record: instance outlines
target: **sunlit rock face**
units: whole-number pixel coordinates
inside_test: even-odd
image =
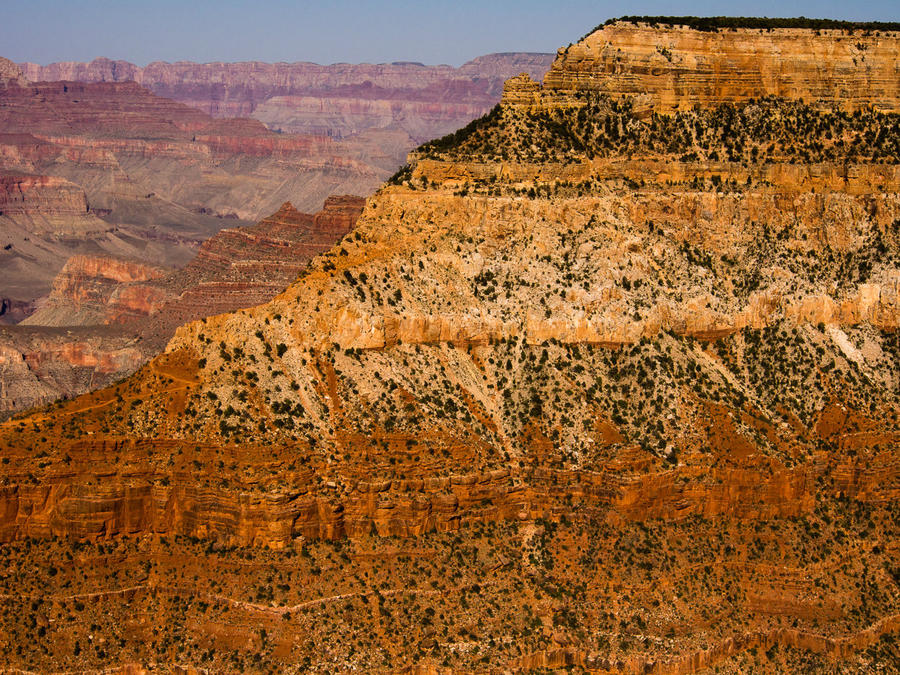
[[[900,118],[894,112],[838,102],[845,95],[808,75],[804,86],[751,102],[746,84],[718,85],[706,99],[671,100],[669,84],[635,97],[631,76],[650,50],[674,64],[694,44],[694,72],[741,80],[756,62],[733,63],[734,43],[775,39],[757,31],[650,28],[630,23],[609,25],[560,53],[543,85],[516,77],[499,107],[465,129],[417,148],[408,166],[367,201],[355,227],[269,303],[180,326],[162,354],[115,386],[12,421],[0,430],[0,458],[4,463],[0,532],[7,564],[3,654],[13,667],[56,670],[153,667],[294,672],[526,672],[546,668],[622,673],[867,672],[897,661],[897,511],[900,494],[900,303]],[[792,28],[776,57],[785,72],[804,74],[809,52],[844,64],[837,34]],[[621,46],[620,73],[599,47],[614,36]],[[890,53],[898,34],[881,31],[871,54]],[[760,46],[760,66],[777,59]],[[53,646],[41,651],[40,629]]]

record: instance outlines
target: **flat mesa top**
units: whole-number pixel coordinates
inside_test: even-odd
[[[900,22],[856,22],[826,19],[816,19],[804,17],[782,18],[754,17],[731,17],[723,16],[707,17],[685,16],[625,16],[611,19],[596,27],[592,32],[614,23],[624,23],[672,26],[683,26],[702,31],[717,31],[721,29],[759,29],[763,30],[782,29],[839,30],[852,32],[857,31],[900,31]]]

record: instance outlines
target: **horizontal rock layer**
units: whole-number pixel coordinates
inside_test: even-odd
[[[645,106],[658,112],[772,96],[804,100],[853,110],[868,106],[885,111],[900,111],[900,86],[894,67],[900,53],[900,33],[889,31],[857,31],[778,28],[769,30],[745,29],[702,31],[682,26],[653,26],[641,23],[617,22],[602,27],[576,44],[560,49],[540,89],[527,78],[513,80],[504,91],[504,102],[521,105],[553,105],[569,101],[569,95],[578,92],[595,92],[621,96],[637,96]]]
[[[160,95],[192,106],[216,117],[254,116],[275,128],[301,132],[320,130],[339,136],[374,128],[399,125],[421,141],[456,128],[449,125],[462,119],[464,123],[488,109],[498,99],[504,79],[524,70],[539,79],[553,60],[550,54],[513,53],[485,55],[456,68],[449,66],[425,66],[414,63],[370,64],[259,63],[152,63],[142,68],[128,62],[97,59],[89,63],[21,64],[25,74],[33,81],[119,82],[132,80]]]
[[[900,496],[900,331],[900,199],[896,182],[895,114],[863,110],[851,116],[779,99],[742,107],[742,71],[725,70],[736,85],[720,89],[735,105],[699,108],[675,116],[650,116],[650,105],[578,94],[579,76],[549,108],[509,101],[463,132],[422,147],[410,166],[368,200],[352,233],[304,267],[296,281],[266,304],[181,326],[163,353],[122,383],[0,426],[2,548],[12,572],[0,577],[7,606],[0,650],[16,667],[39,663],[55,669],[178,663],[214,670],[446,672],[580,667],[601,672],[788,672],[871,671],[897,660],[897,501]],[[700,56],[733,53],[732,33],[720,32]],[[568,69],[599,88],[606,76],[584,63]],[[221,246],[237,249],[252,237],[229,232]],[[797,50],[784,63],[808,72],[807,56]],[[836,36],[824,33],[810,51],[820,55]],[[568,53],[587,53],[597,41],[595,33]],[[204,260],[228,273],[213,249]]]

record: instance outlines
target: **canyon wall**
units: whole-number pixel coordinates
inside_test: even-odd
[[[753,63],[732,64],[735,38],[756,40],[759,32],[647,28],[624,22],[601,29],[601,35],[650,31],[622,48],[621,64],[636,63],[675,32],[696,49],[697,73],[719,72],[734,84],[686,91],[684,106],[663,85],[641,100],[607,62],[594,32],[567,53],[587,55],[571,68],[563,49],[543,88],[520,76],[503,104],[453,136],[419,146],[408,168],[368,199],[351,233],[310,261],[287,288],[264,304],[179,326],[163,352],[120,383],[0,424],[0,552],[4,557],[1,656],[9,667],[54,670],[121,668],[312,672],[528,672],[537,668],[579,668],[595,672],[872,672],[899,661],[896,608],[900,602],[897,503],[900,498],[900,114],[861,106],[851,114],[830,104],[844,97],[837,82],[825,87],[809,69],[806,51],[846,67],[834,34],[789,28],[778,52],[759,56],[809,78],[785,98],[744,101]],[[226,233],[196,261],[219,276],[241,273],[220,252],[276,245],[267,237],[300,218],[285,206],[259,233]],[[880,34],[889,47],[872,47],[871,73],[884,73],[894,34]],[[336,204],[328,222],[342,232],[352,205]],[[821,91],[827,106],[798,96]]]
[[[637,97],[640,103],[660,112],[771,96],[799,99],[852,110],[868,106],[891,113],[900,110],[900,87],[895,66],[900,54],[900,31],[814,30],[796,28],[695,30],[686,26],[653,25],[640,22],[611,22],[572,46],[561,48],[540,89],[515,87],[507,100],[532,105],[546,98],[549,105],[567,102],[571,94],[588,92]]]
[[[331,192],[369,192],[394,166],[377,153],[373,164],[366,164],[365,151],[351,149],[324,136],[297,136],[270,132],[257,120],[216,120],[188,106],[158,97],[132,82],[87,84],[75,82],[39,83],[25,87],[12,78],[0,87],[0,224],[0,261],[8,273],[0,286],[0,295],[24,309],[47,294],[54,276],[71,255],[107,256],[143,260],[165,269],[184,265],[197,253],[200,243],[227,225],[256,221],[290,199],[303,208],[317,209]]]
[[[552,61],[551,54],[527,53],[483,55],[457,68],[445,65],[427,66],[416,63],[360,64],[268,63],[152,63],[142,68],[121,60],[97,59],[89,63],[21,64],[22,71],[33,81],[136,82],[160,96],[183,102],[216,117],[255,117],[271,128],[293,133],[319,133],[340,137],[375,129],[402,129],[415,144],[449,132],[487,111],[498,100],[504,79],[523,71],[540,79]]]
[[[61,398],[69,398],[85,391],[106,386],[137,369],[149,356],[134,335],[114,328],[94,329],[75,327],[60,329],[44,327],[0,326],[0,419],[5,419],[15,412],[51,402]]]

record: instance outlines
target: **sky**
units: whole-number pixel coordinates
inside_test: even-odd
[[[576,0],[321,0],[314,2],[279,0],[236,1],[232,0],[30,0],[7,3],[0,14],[0,54],[17,62],[87,61],[102,56],[145,65],[152,61],[310,61],[319,63],[412,61],[458,65],[480,54],[509,51],[551,52],[576,40],[608,18],[625,15],[657,15],[802,16],[851,20],[900,21],[900,3],[896,0],[869,0],[865,2],[756,0],[724,3],[704,0],[623,2]]]

